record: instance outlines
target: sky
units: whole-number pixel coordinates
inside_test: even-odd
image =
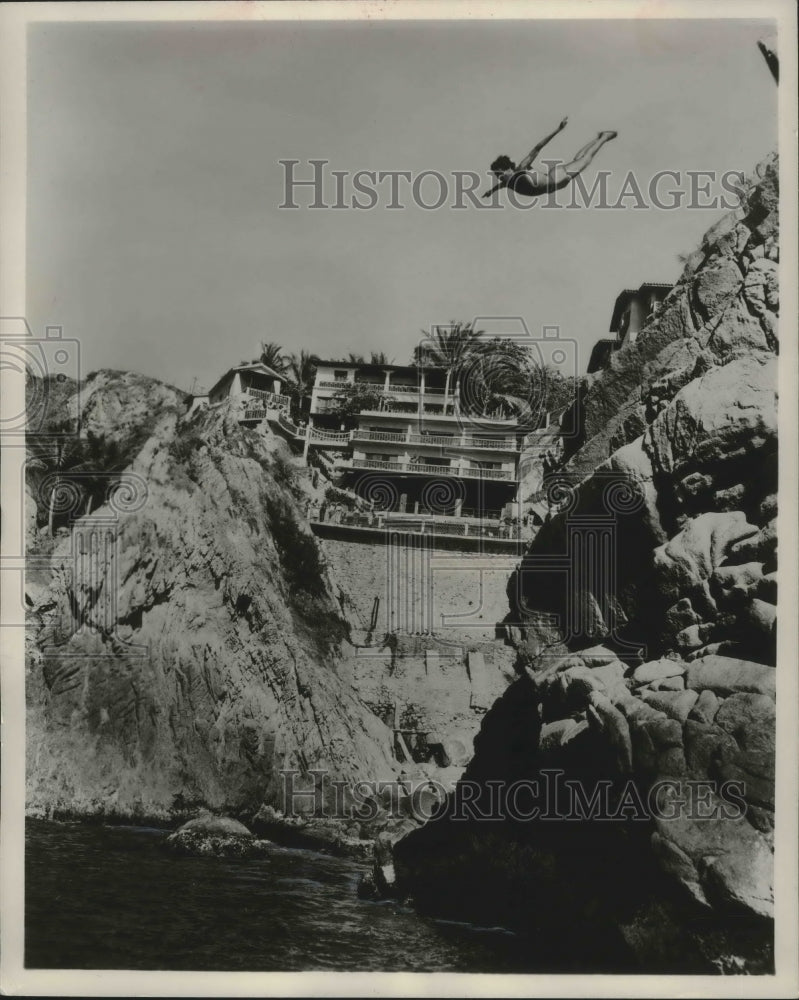
[[[327,159],[331,170],[437,170],[451,180],[453,171],[484,171],[500,152],[519,159],[567,114],[569,124],[543,154],[566,160],[600,130],[619,131],[584,174],[589,187],[600,168],[612,172],[607,185],[615,201],[631,169],[644,189],[658,170],[679,170],[687,191],[686,171],[750,171],[776,144],[776,87],[755,44],[768,26],[750,21],[625,21],[35,24],[29,28],[28,84],[27,298],[29,323],[36,334],[53,324],[80,341],[82,374],[101,368],[133,369],[183,387],[210,386],[227,367],[257,355],[262,340],[328,357],[381,350],[402,365],[429,326],[484,317],[521,316],[534,336],[550,325],[575,344],[576,372],[584,371],[592,344],[606,333],[617,292],[645,281],[673,282],[681,271],[678,255],[690,252],[724,209],[621,208],[519,209],[506,203],[502,210],[425,210],[408,202],[406,209],[334,210],[284,209],[284,159],[301,160],[298,172],[310,177],[309,158]],[[434,200],[436,187],[424,187],[424,197]]]

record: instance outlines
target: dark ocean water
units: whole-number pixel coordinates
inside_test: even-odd
[[[304,850],[275,846],[267,857],[256,860],[174,857],[160,846],[166,832],[153,828],[70,824],[28,821],[26,829],[26,967],[105,968],[136,970],[305,971],[318,970],[375,971],[534,972],[540,964],[527,942],[506,931],[432,920],[394,902],[370,902],[357,899],[356,886],[364,867],[355,862]]]

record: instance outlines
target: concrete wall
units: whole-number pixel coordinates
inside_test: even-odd
[[[506,588],[520,556],[516,554],[485,554],[446,550],[431,550],[417,541],[401,544],[376,544],[320,538],[319,542],[335,586],[355,629],[367,629],[371,619],[375,598],[380,598],[376,632],[432,633],[444,640],[466,645],[494,639],[497,624],[505,618],[509,610]]]

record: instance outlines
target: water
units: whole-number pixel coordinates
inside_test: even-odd
[[[70,824],[28,821],[26,831],[26,966],[32,968],[105,968],[135,970],[302,971],[306,970],[508,972],[534,971],[532,953],[522,940],[499,928],[490,929],[426,918],[394,902],[359,901],[355,890],[364,866],[350,860],[275,845],[266,857],[255,860],[177,857],[163,851],[164,831],[151,828]]]

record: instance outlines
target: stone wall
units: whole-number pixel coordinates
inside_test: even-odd
[[[497,625],[507,617],[509,606],[507,591],[509,579],[521,556],[473,553],[423,548],[421,542],[390,545],[320,538],[319,543],[342,608],[355,630],[366,630],[370,625],[376,598],[379,602],[376,632],[382,634],[397,630],[407,633],[432,633],[441,639],[466,646],[495,639]]]

